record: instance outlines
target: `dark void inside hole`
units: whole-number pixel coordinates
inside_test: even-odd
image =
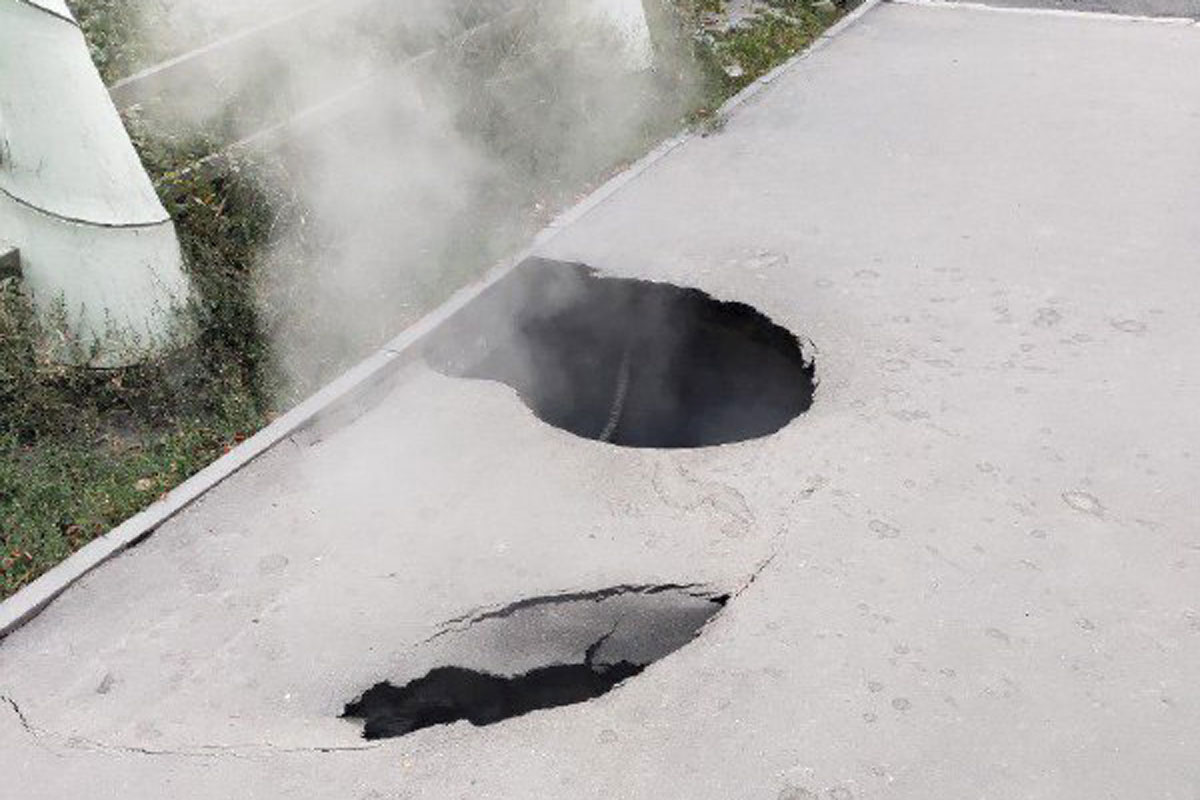
[[[674,591],[658,598],[654,589],[649,592],[632,592],[616,601],[586,599],[569,601],[550,611],[557,622],[577,616],[580,628],[602,624],[610,626],[584,649],[580,662],[548,664],[511,676],[457,666],[441,666],[399,687],[389,682],[378,683],[345,707],[343,717],[363,720],[365,739],[399,737],[427,727],[463,721],[482,727],[534,711],[584,702],[605,694],[620,683],[641,673],[648,665],[686,644],[728,600],[728,596],[695,595]],[[501,636],[506,625],[530,628],[529,620],[501,621]]]
[[[513,387],[539,419],[577,435],[630,447],[686,448],[742,441],[775,433],[812,406],[816,373],[795,336],[746,304],[717,301],[701,291],[660,283],[601,277],[585,265],[530,259],[462,311],[436,340],[429,352],[430,363],[448,375],[500,381]]]

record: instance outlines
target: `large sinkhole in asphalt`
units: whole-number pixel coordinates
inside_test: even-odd
[[[529,259],[456,315],[430,347],[429,360],[436,369],[453,376],[500,381],[510,385],[541,420],[579,436],[629,447],[688,448],[743,441],[775,433],[811,406],[815,387],[814,367],[795,336],[746,304],[718,301],[699,290],[643,281],[602,277],[585,265]]]
[[[691,587],[657,586],[649,587],[620,587],[593,592],[522,600],[506,608],[452,624],[433,640],[423,659],[433,665],[427,671],[413,663],[424,674],[403,683],[379,682],[345,707],[343,717],[364,720],[364,738],[377,739],[402,736],[427,727],[463,721],[482,727],[538,710],[585,702],[600,696],[691,641],[728,600],[728,596]]]

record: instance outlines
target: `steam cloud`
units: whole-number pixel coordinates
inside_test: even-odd
[[[262,258],[258,283],[260,310],[281,368],[301,392],[309,391],[371,347],[384,341],[499,258],[512,253],[558,208],[568,204],[604,174],[671,130],[694,104],[701,81],[685,42],[672,37],[667,0],[645,2],[656,32],[654,68],[636,69],[622,32],[584,3],[549,0],[341,0],[302,14],[287,0],[161,0],[149,16],[161,48],[177,52],[203,40],[292,12],[297,20],[244,47],[146,111],[154,125],[219,132],[227,143],[251,137],[253,153],[267,153],[282,168],[271,172],[278,195],[297,198],[297,215]]]

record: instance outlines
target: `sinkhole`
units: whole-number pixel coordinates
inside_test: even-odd
[[[746,304],[719,301],[696,289],[638,280],[604,277],[582,264],[529,259],[457,314],[431,344],[426,356],[433,367],[450,376],[500,381],[513,388],[538,419],[579,436],[627,447],[692,448],[742,441],[774,434],[811,406],[816,384],[814,367],[796,336]]]
[[[402,683],[378,682],[344,707],[343,718],[362,720],[365,739],[399,737],[427,727],[465,721],[481,727],[539,710],[585,702],[602,695],[643,671],[647,666],[686,645],[727,602],[730,597],[695,587],[674,586],[618,587],[594,592],[525,599],[505,608],[451,624],[429,642],[429,651],[408,667],[421,672],[420,676]]]

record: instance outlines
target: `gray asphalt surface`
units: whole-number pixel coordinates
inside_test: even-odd
[[[445,378],[416,363],[377,408],[343,426],[286,441],[124,555],[91,574],[0,649],[0,776],[23,799],[55,798],[713,798],[1187,798],[1200,796],[1200,542],[1196,485],[1200,252],[1200,27],[1148,22],[888,4],[791,69],[709,137],[690,140],[547,244],[542,256],[584,261],[613,274],[676,282],[751,304],[815,343],[821,383],[813,410],[770,438],[695,451],[630,450],[579,439],[539,423],[505,385]],[[411,679],[447,657],[434,637],[445,621],[539,594],[664,583],[694,583],[737,594],[697,639],[602,698],[477,729],[463,722],[381,742],[363,742],[341,707],[375,681]],[[454,655],[485,668],[496,656],[484,648]]]
[[[1094,12],[1134,16],[1167,17],[1200,19],[1200,0],[968,0],[971,2],[993,7],[1023,9],[1043,9],[1048,10]],[[958,0],[947,0],[954,3]]]

